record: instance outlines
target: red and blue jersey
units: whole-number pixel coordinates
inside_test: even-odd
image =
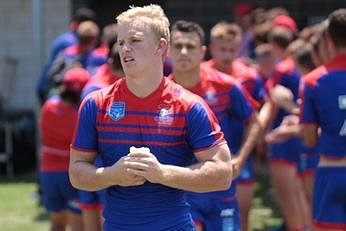
[[[326,64],[319,67],[304,77],[303,80],[304,85],[301,92],[302,96],[301,115],[301,123],[314,123],[319,125],[321,129],[321,132],[319,140],[319,152],[324,155],[334,158],[341,158],[346,156],[346,55],[338,56]]]
[[[40,112],[39,123],[42,147],[41,146],[40,161],[40,172],[67,172],[69,165],[69,152],[70,146],[73,136],[73,130],[77,121],[77,108],[62,102],[58,96],[54,96],[46,101],[42,107]]]
[[[204,150],[221,143],[225,142],[224,137],[216,118],[206,103],[199,97],[164,77],[159,87],[151,94],[144,98],[140,98],[134,95],[127,87],[125,78],[117,81],[112,85],[90,94],[82,103],[79,112],[78,126],[76,128],[72,148],[86,152],[96,152],[101,156],[104,166],[111,166],[122,157],[128,154],[130,146],[147,146],[161,163],[182,166],[190,166],[194,157],[193,153]],[[128,187],[114,186],[107,188],[104,216],[107,222],[119,230],[161,230],[190,220],[190,209],[184,198],[184,191],[159,184],[147,182],[143,185]]]
[[[242,144],[244,128],[244,124],[253,114],[254,110],[249,101],[251,97],[248,94],[235,79],[228,75],[210,68],[202,67],[200,73],[200,80],[198,84],[192,88],[189,88],[188,90],[202,97],[212,110],[218,119],[222,130],[229,145],[229,147],[232,153],[237,153]],[[227,191],[207,193],[203,193],[203,196],[216,197],[225,197],[234,196],[235,192],[235,184],[232,184],[231,188]],[[168,78],[174,79],[174,75],[172,75]]]
[[[297,72],[293,58],[288,56],[289,57],[287,57],[276,64],[273,75],[267,80],[266,85],[268,91],[277,85],[281,85],[289,89],[293,94],[294,98],[294,102],[296,102],[299,96],[300,74]],[[272,127],[275,128],[280,125],[284,117],[290,114],[283,109],[279,109],[278,115],[276,117],[273,123]]]
[[[257,109],[264,103],[265,95],[265,91],[262,80],[261,79],[258,75],[256,70],[250,67],[239,61],[236,60],[231,63],[230,68],[228,74],[232,76],[238,81],[242,84],[242,85],[256,102],[256,105],[252,105]],[[202,63],[202,67],[207,67],[214,68],[215,64],[214,60],[211,59]]]

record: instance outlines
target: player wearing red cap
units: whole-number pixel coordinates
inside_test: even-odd
[[[68,178],[69,156],[69,147],[72,140],[73,133],[73,129],[77,120],[77,112],[80,99],[80,94],[84,86],[89,79],[89,75],[87,71],[81,68],[75,68],[66,72],[64,76],[63,82],[59,89],[59,95],[52,97],[45,102],[40,111],[39,124],[42,144],[40,158],[40,178],[43,195],[44,204],[50,215],[52,230],[63,231],[67,223],[71,226],[73,231],[78,231],[82,230],[82,226],[79,207],[77,190],[72,187]]]

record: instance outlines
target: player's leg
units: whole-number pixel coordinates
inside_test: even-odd
[[[251,207],[252,201],[254,194],[254,184],[238,184],[237,187],[237,196],[239,201],[240,215],[241,227],[243,228],[240,230],[247,231],[248,229],[248,220],[249,214]]]
[[[318,156],[317,150],[316,148],[310,149],[312,148],[305,148],[304,146],[304,152],[300,154],[300,160],[299,173],[302,185],[303,191],[303,196],[302,194],[303,199],[306,204],[306,223],[307,227],[312,227],[312,197],[315,171],[317,166],[319,157]]]
[[[102,211],[94,210],[83,210],[82,214],[84,229],[84,231],[102,231],[103,222],[103,218],[101,212]]]
[[[300,184],[297,169],[299,158],[299,146],[296,140],[290,140],[286,142],[281,144],[274,144],[270,146],[270,166],[271,182],[274,189],[276,193],[278,198],[278,202],[280,206],[281,212],[287,224],[288,230],[303,230],[305,225],[304,214],[304,203],[301,203],[302,197],[302,188]]]
[[[94,192],[90,192],[79,190],[79,195],[81,206],[83,223],[84,227],[84,231],[101,231],[103,230],[103,226],[104,220],[102,214],[103,205],[104,205],[105,190],[101,190]]]
[[[300,203],[299,184],[299,180],[297,176],[297,172],[294,166],[288,166],[287,164],[275,163],[272,162],[270,165],[271,178],[271,182],[274,189],[277,195],[281,211],[284,218],[287,223],[288,228],[294,229],[298,229],[304,227],[304,220],[302,211],[303,211],[302,207]]]
[[[51,228],[50,230],[53,231],[64,231],[66,230],[67,222],[67,211],[65,210],[58,212],[50,212]]]
[[[237,189],[236,195],[239,203],[240,215],[241,227],[243,231],[247,231],[248,229],[248,218],[252,203],[252,200],[254,196],[254,189],[255,183],[253,171],[252,161],[252,157],[250,156],[251,157],[246,160],[246,162],[241,170],[239,177],[236,179]]]
[[[83,224],[82,218],[81,214],[77,214],[73,212],[69,211],[68,210],[67,215],[68,224],[71,228],[71,231],[83,231],[87,229],[84,229]],[[96,229],[95,231],[97,231]]]
[[[71,184],[69,180],[68,174],[66,173],[59,186],[62,194],[64,198],[64,203],[67,209],[67,224],[71,229],[71,231],[83,231],[83,226],[81,213],[80,202],[78,192],[78,190],[74,188]]]
[[[62,172],[41,172],[40,177],[40,184],[42,188],[43,194],[43,202],[46,209],[49,213],[51,226],[51,231],[63,231],[66,229],[67,221],[66,209],[67,207],[63,193],[60,189],[60,185],[64,182],[66,177],[66,173]]]

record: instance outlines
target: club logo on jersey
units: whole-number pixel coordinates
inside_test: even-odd
[[[209,104],[212,104],[217,102],[217,98],[215,96],[214,92],[210,91],[207,91],[204,97],[205,101]]]
[[[124,117],[125,115],[125,102],[114,102],[111,106],[108,112],[109,117],[114,120],[117,121]]]
[[[169,106],[159,106],[159,109],[158,116],[155,116],[155,121],[159,122],[160,123],[164,123],[168,124],[172,122],[173,121],[173,117],[169,110]]]

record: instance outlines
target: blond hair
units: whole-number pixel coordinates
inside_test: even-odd
[[[234,41],[240,41],[242,36],[242,31],[239,25],[238,25],[234,23],[230,23],[223,21],[221,21],[213,26],[210,32],[210,36],[211,40],[218,39]]]
[[[134,19],[138,19],[145,23],[149,25],[151,29],[152,29],[159,39],[162,38],[166,39],[169,43],[170,34],[169,27],[170,26],[169,21],[162,8],[158,5],[154,4],[152,4],[141,7],[130,6],[130,9],[120,14],[116,18],[118,25],[125,24],[132,22]]]

